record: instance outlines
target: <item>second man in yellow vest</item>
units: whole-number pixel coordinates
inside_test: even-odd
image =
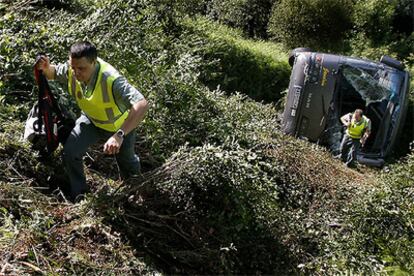
[[[349,167],[353,166],[355,161],[356,161],[358,152],[362,144],[363,147],[371,132],[371,122],[367,117],[363,115],[363,111],[360,109],[356,109],[354,113],[349,113],[342,116],[340,120],[347,128],[341,143],[340,149],[342,161]]]

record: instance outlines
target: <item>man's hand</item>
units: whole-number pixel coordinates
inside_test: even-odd
[[[123,140],[124,139],[120,137],[115,134],[111,136],[104,145],[103,149],[104,153],[112,155],[114,154],[118,154],[122,144]]]
[[[50,60],[47,56],[43,55],[42,55],[35,65],[37,70],[42,70],[43,74],[45,75],[47,79],[51,80],[54,79],[55,75],[55,65],[50,64]]]
[[[36,64],[36,68],[39,70],[46,71],[48,71],[50,67],[50,59],[46,56],[42,55],[39,59]]]
[[[148,108],[147,100],[143,99],[133,105],[129,112],[128,116],[125,121],[122,125],[121,128],[124,132],[125,135],[134,130],[137,126],[139,122],[141,122]],[[104,153],[109,154],[118,154],[123,141],[123,139],[115,133],[115,134],[111,136],[105,144],[103,149]]]
[[[365,136],[364,138],[363,136],[360,140],[361,146],[364,147],[366,140]]]
[[[340,119],[340,120],[345,127],[348,128],[350,127],[352,119],[352,116],[348,115],[350,114],[347,114],[343,115]]]
[[[370,134],[369,132],[365,132],[361,139],[360,138],[360,142],[362,146],[363,148]]]

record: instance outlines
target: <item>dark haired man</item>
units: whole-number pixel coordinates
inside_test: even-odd
[[[88,190],[83,165],[83,157],[89,147],[101,140],[105,141],[103,151],[108,154],[115,155],[121,174],[125,178],[137,174],[140,168],[139,159],[134,150],[135,140],[135,129],[142,120],[148,108],[148,103],[140,92],[132,86],[128,82],[119,72],[108,63],[99,58],[96,47],[88,41],[72,44],[69,54],[69,62],[56,65],[50,64],[48,56],[42,56],[36,67],[41,70],[49,80],[55,80],[64,85],[82,111],[81,116],[76,120],[76,124],[63,147],[63,160],[70,183],[70,197],[73,201]]]
[[[362,109],[356,109],[354,113],[349,113],[342,116],[340,120],[347,128],[340,146],[341,158],[343,162],[345,162],[348,167],[352,167],[357,157],[357,154],[360,148],[361,144],[364,145],[371,132],[371,123],[369,119],[364,115]]]

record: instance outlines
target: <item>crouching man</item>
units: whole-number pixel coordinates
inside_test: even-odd
[[[342,116],[340,120],[347,128],[340,146],[341,158],[344,163],[349,167],[353,166],[358,154],[360,147],[364,145],[371,132],[371,122],[367,117],[363,115],[363,111],[360,109],[356,109],[354,113],[349,113]]]
[[[83,163],[83,156],[91,145],[100,141],[104,141],[103,150],[106,154],[115,155],[123,178],[138,174],[140,169],[140,163],[134,149],[136,137],[135,129],[142,120],[148,108],[148,103],[140,92],[132,86],[128,82],[117,70],[108,63],[98,57],[96,47],[91,43],[84,41],[72,45],[69,54],[69,61],[65,63],[56,65],[51,64],[48,57],[42,56],[36,67],[50,80],[55,80],[61,83],[75,100],[82,112],[81,116],[76,120],[76,124],[63,147],[63,160],[70,183],[70,199],[75,201],[79,195],[83,194],[88,190]]]

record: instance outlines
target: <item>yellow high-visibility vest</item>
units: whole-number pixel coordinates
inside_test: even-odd
[[[68,91],[75,99],[80,108],[92,122],[96,126],[107,131],[114,132],[120,128],[128,116],[128,111],[121,112],[118,107],[113,96],[112,89],[113,83],[120,75],[117,70],[108,63],[99,58],[98,59],[100,66],[95,86],[90,96],[85,97],[80,83],[76,78],[72,69],[69,67],[68,74]]]
[[[347,130],[347,134],[353,139],[360,139],[364,133],[365,130],[368,126],[368,121],[369,119],[364,116],[363,115],[360,122],[356,122],[354,118],[352,118],[351,123],[348,129]]]

